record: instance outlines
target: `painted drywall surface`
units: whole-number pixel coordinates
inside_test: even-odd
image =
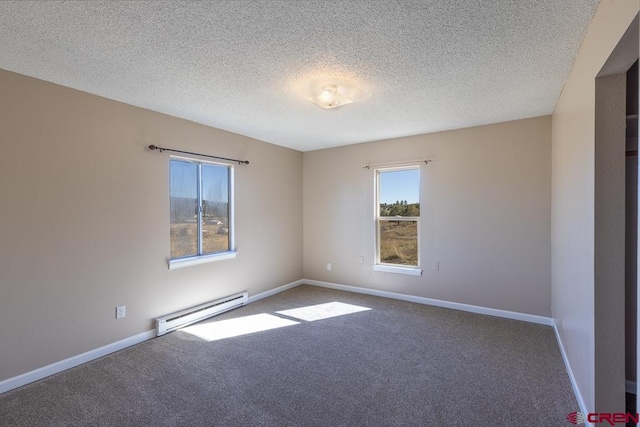
[[[291,150],[0,70],[0,199],[2,203],[0,259],[0,381],[151,329],[155,317],[245,289],[253,295],[302,278],[302,154]],[[249,166],[235,166],[235,209],[237,258],[168,271],[169,231],[168,154],[148,151],[148,144],[251,160]],[[126,305],[126,318],[115,320],[115,306]]]
[[[594,249],[595,261],[595,327],[596,411],[625,412],[625,311],[622,309],[625,305],[625,162],[626,140],[625,136],[626,108],[626,73],[596,79],[595,140],[595,245]]]
[[[594,258],[595,148],[595,78],[638,11],[638,1],[604,1],[600,3],[552,117],[552,312],[579,390],[579,399],[583,400],[587,410],[594,410],[595,404]]]
[[[304,278],[545,316],[550,314],[550,116],[485,126],[303,153],[304,198]],[[424,274],[420,277],[373,271],[375,247],[374,210],[374,170],[362,168],[368,163],[389,162],[428,159],[433,161],[421,167],[421,187],[420,262]],[[434,262],[439,262],[439,271],[432,270]],[[326,269],[326,263],[332,263],[331,272]]]
[[[626,363],[625,368],[626,380],[636,382],[637,342],[637,258],[638,254],[637,247],[638,179],[638,156],[626,157],[626,208],[625,227],[626,231],[625,264],[625,323]]]

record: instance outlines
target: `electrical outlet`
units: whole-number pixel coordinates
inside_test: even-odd
[[[331,263],[327,263],[327,267],[326,265],[327,270],[331,270],[332,268]]]
[[[124,318],[126,314],[124,305],[120,306],[117,306],[116,309],[116,319]]]
[[[432,267],[433,271],[439,271],[439,262],[434,262]]]
[[[360,264],[364,264],[364,258],[363,256],[359,256],[359,262]]]

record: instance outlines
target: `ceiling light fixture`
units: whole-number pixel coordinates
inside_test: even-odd
[[[311,95],[308,99],[323,108],[328,109],[337,107],[354,102],[345,93],[344,87],[333,83],[324,84],[313,87],[311,91]]]

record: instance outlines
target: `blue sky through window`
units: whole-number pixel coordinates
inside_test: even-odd
[[[186,198],[197,198],[197,165],[194,163],[174,160],[170,162],[171,197]],[[228,167],[215,165],[203,164],[202,167],[203,192],[203,199],[209,201],[228,202],[229,185],[228,180]]]
[[[171,186],[170,184],[171,197],[185,198],[189,198],[193,199],[197,198],[197,165],[193,163],[173,160],[170,163],[170,174]]]
[[[203,200],[222,202],[228,202],[228,168],[224,166],[208,165],[203,165],[202,170],[203,192],[202,191]]]
[[[379,193],[380,203],[387,203],[392,204],[396,202],[405,200],[410,204],[419,202],[419,169],[408,169],[410,170],[382,171],[380,174],[380,186]]]

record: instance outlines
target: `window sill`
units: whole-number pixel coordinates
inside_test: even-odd
[[[417,267],[406,267],[387,265],[376,264],[372,267],[374,271],[386,272],[390,273],[403,274],[417,276],[422,276],[422,270]]]
[[[168,261],[168,267],[170,270],[201,264],[230,259],[236,258],[237,252],[233,251],[226,252],[213,254],[193,257],[177,259],[172,259]]]

